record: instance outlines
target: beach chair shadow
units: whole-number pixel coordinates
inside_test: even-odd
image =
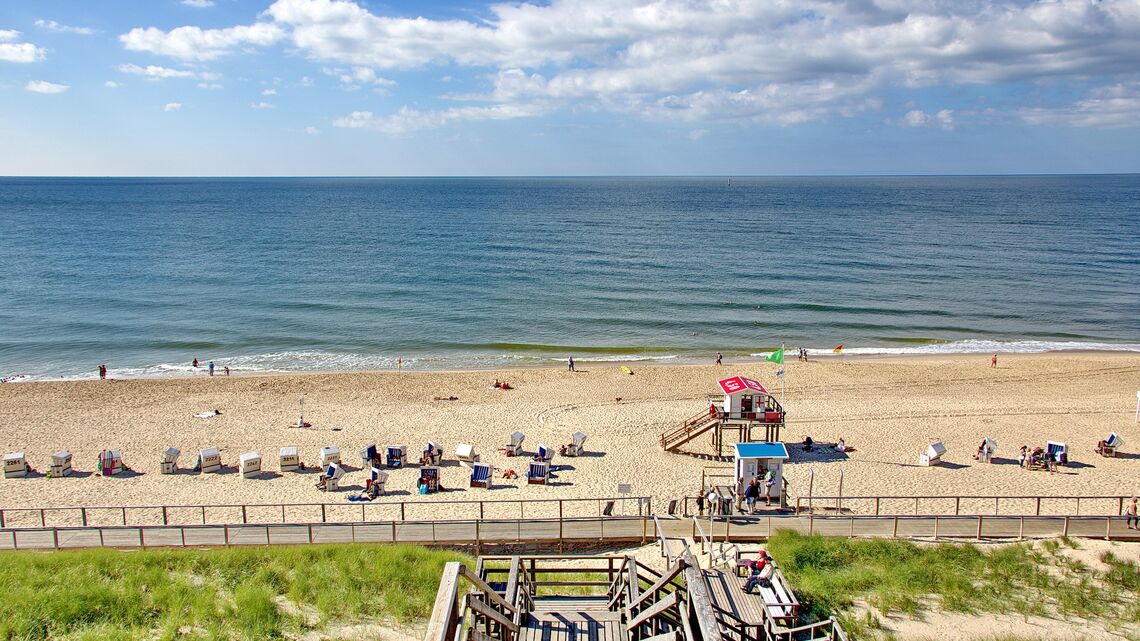
[[[125,469],[117,474],[106,478],[133,478],[145,475],[145,473],[141,472],[131,469]]]
[[[1017,459],[1005,458],[995,456],[991,460],[991,464],[996,465],[1012,465],[1019,466]]]
[[[272,471],[265,471],[263,470],[260,474],[255,480],[270,480],[280,478],[283,476],[281,473]]]
[[[579,455],[578,454],[578,458],[600,458],[606,456],[606,452],[595,452],[585,451]]]
[[[386,490],[381,496],[380,498],[392,496],[409,496],[413,495],[413,492],[406,490]]]
[[[1096,466],[1092,464],[1088,463],[1074,461],[1070,461],[1061,469],[1067,468],[1072,469],[1076,469],[1095,468]]]
[[[952,463],[947,461],[943,461],[938,465],[934,467],[941,467],[946,469],[955,470],[965,469],[970,467],[969,465],[957,463]]]
[[[1118,452],[1115,454],[1115,458],[1122,459],[1129,459],[1133,460],[1140,459],[1140,453],[1130,453]]]
[[[802,461],[807,462],[828,462],[845,461],[850,458],[846,452],[841,452],[835,449],[834,445],[818,444],[810,451],[804,451],[801,446],[794,446],[789,448],[793,460],[798,462]]]
[[[73,470],[65,477],[60,478],[87,478],[92,476],[95,473],[91,471],[79,471]]]

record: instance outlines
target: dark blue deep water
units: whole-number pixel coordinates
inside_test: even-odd
[[[849,352],[1034,351],[1049,349],[1140,349],[1140,176],[800,178],[703,178],[336,179],[0,179],[0,376],[91,377],[100,362],[118,376],[184,372],[194,356],[243,371],[374,369],[393,367],[398,356],[414,369],[541,364],[572,355],[581,360],[707,359],[716,349],[735,359],[783,344],[829,350],[841,342]]]

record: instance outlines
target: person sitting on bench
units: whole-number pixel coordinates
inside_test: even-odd
[[[769,578],[771,575],[771,570],[765,571],[765,569],[771,565],[771,561],[766,552],[761,551],[757,559],[749,565],[750,575],[748,579],[742,588],[744,592],[749,593],[758,585],[765,587],[770,585]]]

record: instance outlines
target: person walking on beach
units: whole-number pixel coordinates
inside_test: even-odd
[[[1126,524],[1128,529],[1135,529],[1140,530],[1140,520],[1138,520],[1138,501],[1137,497],[1132,497],[1130,503],[1125,507]]]
[[[398,357],[396,361],[396,366],[399,371],[402,367],[402,357]]]
[[[98,366],[98,371],[100,380],[106,380],[107,368],[103,363]]]
[[[229,375],[230,377],[230,369],[228,366],[224,366],[223,370],[224,376],[228,377]]]
[[[722,355],[719,351],[716,354],[716,365],[722,365]]]
[[[210,377],[214,376],[214,374],[215,366],[213,361],[209,361],[208,366],[208,372]]]
[[[568,360],[568,371],[573,372],[575,371],[574,359],[571,355],[567,360]]]
[[[996,368],[997,364],[997,355],[996,353],[992,355],[991,364],[991,368]]]

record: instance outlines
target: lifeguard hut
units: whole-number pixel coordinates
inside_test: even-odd
[[[709,394],[707,408],[699,414],[687,420],[680,426],[660,435],[660,443],[665,451],[672,451],[702,434],[711,431],[713,444],[718,456],[723,456],[725,444],[758,442],[758,428],[764,428],[763,442],[780,442],[780,429],[785,420],[785,413],[780,403],[757,380],[743,376],[735,376],[718,381],[720,392]]]
[[[760,490],[761,497],[769,496],[773,499],[781,498],[783,485],[782,470],[784,462],[790,458],[785,444],[778,442],[758,442],[756,443],[737,443],[734,448],[734,474],[737,492],[743,494],[744,489],[751,480],[759,475],[762,483]],[[766,472],[771,472],[771,486],[767,488],[763,485]]]

